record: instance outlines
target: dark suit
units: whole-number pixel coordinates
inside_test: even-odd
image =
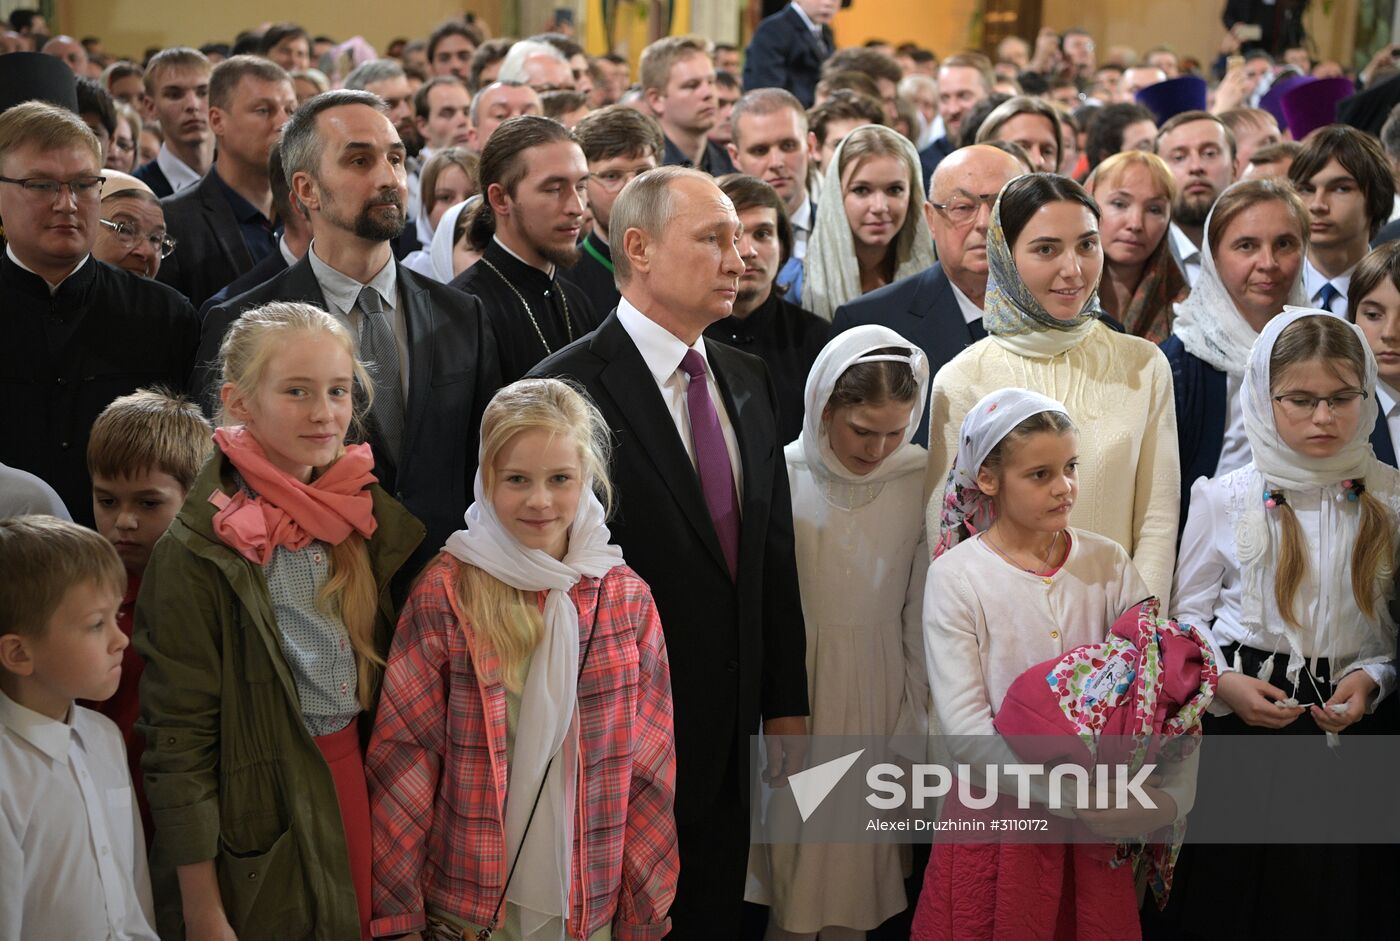
[[[252,268],[254,263],[242,236],[237,218],[212,169],[198,184],[161,201],[168,233],[177,241],[176,251],[162,262],[156,279],[182,292],[198,309],[215,293]]]
[[[600,327],[537,365],[531,375],[572,377],[593,397],[617,439],[611,467],[617,502],[609,525],[628,562],[650,585],[663,624],[671,669],[678,764],[676,810],[682,873],[673,912],[674,938],[738,938],[748,840],[746,807],[749,736],[757,733],[761,719],[808,714],[804,624],[798,590],[789,487],[777,426],[778,410],[772,385],[762,361],[716,342],[705,346],[712,373],[735,431],[742,469],[740,542],[737,581],[731,580],[695,469],[645,361],[614,311]]]
[[[931,376],[968,346],[986,336],[980,321],[967,323],[953,293],[952,285],[938,262],[928,269],[861,296],[839,307],[832,318],[831,336],[856,326],[872,324],[888,327],[921,348],[928,358]],[[928,416],[926,409],[913,441],[927,447]]]
[[[1222,452],[1229,410],[1227,375],[1188,351],[1178,337],[1172,336],[1162,343],[1161,348],[1171,367],[1177,419],[1181,494],[1179,528],[1183,532],[1187,521],[1192,484],[1200,477],[1213,478],[1216,474]]]
[[[1393,467],[1397,467],[1397,458],[1396,453],[1385,414],[1378,412],[1377,421],[1369,440],[1376,458],[1383,463]]]
[[[397,271],[399,300],[407,326],[409,384],[402,449],[397,466],[376,448],[375,473],[381,484],[425,524],[428,534],[409,566],[414,571],[440,549],[449,534],[460,527],[471,498],[477,465],[480,421],[485,406],[500,384],[498,358],[494,339],[476,299],[430,279],[424,278],[399,265]],[[216,361],[219,344],[229,324],[244,311],[275,300],[300,301],[328,309],[307,255],[292,267],[263,284],[206,313],[192,389],[212,392],[216,377],[209,365]]]
[[[157,161],[153,159],[134,170],[132,175],[147,184],[159,200],[174,194],[173,187],[159,166]]]
[[[762,20],[754,32],[745,55],[742,84],[745,91],[768,87],[782,88],[792,93],[806,109],[813,106],[816,86],[820,79],[822,64],[834,49],[834,36],[829,26],[821,27],[822,40],[816,37],[796,9],[789,5],[779,12]]]
[[[225,303],[229,298],[236,297],[255,288],[289,268],[280,248],[278,249],[218,291],[202,304],[200,309],[201,317],[211,309]]]
[[[932,174],[940,162],[957,148],[957,144],[946,135],[933,141],[929,145],[919,152],[922,180],[926,190],[929,189],[930,181]]]
[[[1383,245],[1400,238],[1400,218],[1394,221],[1387,222],[1377,233],[1370,243],[1372,250]]]

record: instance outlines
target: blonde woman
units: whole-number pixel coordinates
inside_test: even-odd
[[[890,128],[868,124],[850,132],[838,146],[824,174],[815,200],[819,210],[804,262],[803,278],[789,292],[800,292],[802,307],[830,322],[837,307],[868,292],[927,269],[935,262],[931,232],[923,213],[924,189],[917,152],[909,140]]]

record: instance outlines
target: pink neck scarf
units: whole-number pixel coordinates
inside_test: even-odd
[[[218,510],[213,518],[213,531],[226,544],[251,561],[264,566],[279,545],[296,552],[316,539],[336,546],[354,531],[369,539],[377,528],[370,485],[378,481],[372,473],[373,458],[368,444],[346,446],[343,456],[311,483],[303,483],[273,465],[255,438],[242,426],[216,429],[213,440],[256,494],[256,498],[241,490],[231,497],[216,488],[208,499]]]

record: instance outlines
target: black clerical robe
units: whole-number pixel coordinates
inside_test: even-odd
[[[828,340],[829,324],[815,315],[781,298],[776,290],[771,290],[767,300],[745,318],[729,317],[710,325],[704,332],[706,339],[722,342],[762,359],[767,366],[776,392],[778,411],[779,446],[795,441],[803,428],[805,384],[810,368]]]
[[[578,287],[589,300],[595,312],[603,317],[617,307],[620,300],[620,294],[615,284],[614,269],[609,245],[590,232],[580,245],[580,259],[572,268],[559,270],[558,277]]]
[[[0,254],[0,293],[4,332],[0,355],[0,462],[36,474],[57,491],[77,523],[93,526],[91,483],[85,461],[90,428],[101,411],[114,399],[146,386],[160,385],[178,393],[186,390],[200,336],[199,318],[190,303],[174,289],[90,258],[51,294],[44,280],[16,264],[7,254]]]
[[[575,285],[552,277],[517,258],[493,239],[479,261],[452,281],[451,286],[479,298],[497,339],[503,383],[508,384],[524,376],[537,363],[597,327],[601,322],[587,296]]]

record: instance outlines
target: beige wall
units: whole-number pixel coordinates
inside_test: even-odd
[[[138,56],[149,46],[198,45],[217,40],[231,41],[238,31],[265,22],[292,18],[313,34],[323,33],[342,40],[358,33],[381,51],[395,36],[424,37],[440,22],[463,11],[462,0],[414,0],[407,2],[376,0],[170,0],[60,0],[56,5],[62,30],[76,36],[99,35],[110,53]],[[499,9],[498,3],[471,3],[472,9]]]
[[[969,27],[976,5],[975,0],[859,0],[850,7],[839,12],[832,23],[838,46],[857,46],[872,38],[882,38],[896,44],[907,41],[916,42],[945,56],[967,48]]]

